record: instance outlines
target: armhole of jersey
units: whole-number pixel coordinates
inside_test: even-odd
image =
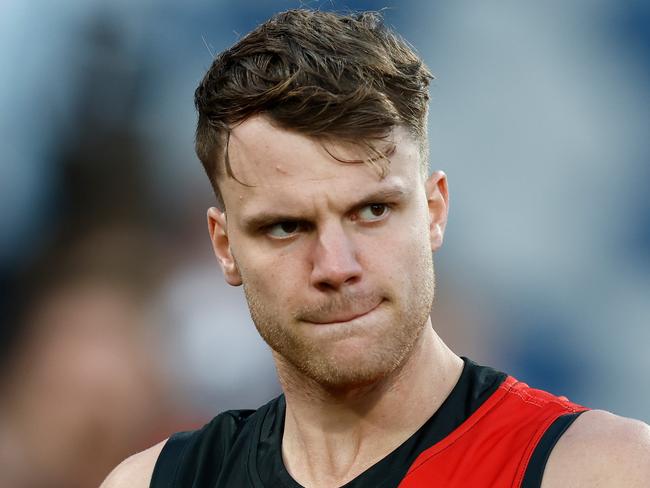
[[[149,488],[173,488],[175,482],[176,474],[184,453],[190,442],[193,432],[179,432],[170,436],[160,453],[154,467]]]
[[[521,488],[540,488],[544,472],[545,467],[551,452],[559,439],[582,412],[567,414],[561,416],[556,419],[546,431],[535,448],[527,467],[521,486]]]

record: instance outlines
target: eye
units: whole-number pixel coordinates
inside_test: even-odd
[[[361,207],[358,213],[358,218],[364,221],[368,222],[372,222],[381,220],[389,213],[390,209],[389,205],[381,203],[373,203]]]
[[[266,233],[272,237],[278,239],[283,239],[291,237],[301,230],[301,224],[297,221],[285,221],[270,225],[266,230]]]

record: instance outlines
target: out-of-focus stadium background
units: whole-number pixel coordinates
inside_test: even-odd
[[[62,0],[58,2],[4,0],[0,12],[0,487],[94,487],[120,459],[176,431],[196,427],[223,409],[258,406],[279,392],[270,355],[251,325],[241,290],[226,287],[213,259],[205,225],[205,209],[214,203],[211,189],[193,152],[193,91],[213,57],[274,12],[300,6],[297,1]],[[356,2],[307,2],[302,5],[324,9],[385,9],[385,19],[417,48],[437,77],[431,88],[430,130],[432,167],[447,171],[451,189],[451,215],[444,248],[436,255],[438,294],[433,316],[438,331],[456,351],[583,404],[650,421],[650,3],[645,1],[587,0],[485,2],[368,0]]]

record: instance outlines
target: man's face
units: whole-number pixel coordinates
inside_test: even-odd
[[[400,127],[391,134],[395,148],[386,178],[366,164],[343,163],[335,160],[327,151],[342,159],[362,159],[367,156],[355,146],[333,143],[325,147],[317,140],[275,127],[265,117],[256,115],[232,130],[228,153],[235,178],[224,178],[219,182],[227,213],[212,209],[208,213],[212,242],[229,284],[243,284],[252,317],[260,333],[273,350],[277,360],[329,388],[345,388],[367,384],[387,376],[405,361],[428,321],[435,285],[431,250],[441,245],[447,210],[447,192],[444,174],[435,172],[425,184],[421,175],[417,144]]]

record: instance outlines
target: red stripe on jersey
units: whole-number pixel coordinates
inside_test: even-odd
[[[562,415],[587,410],[586,408],[541,390],[533,389],[509,376],[487,401],[449,436],[421,453],[410,467],[399,488],[443,487],[448,488],[519,488],[532,454],[544,433],[555,420]]]

